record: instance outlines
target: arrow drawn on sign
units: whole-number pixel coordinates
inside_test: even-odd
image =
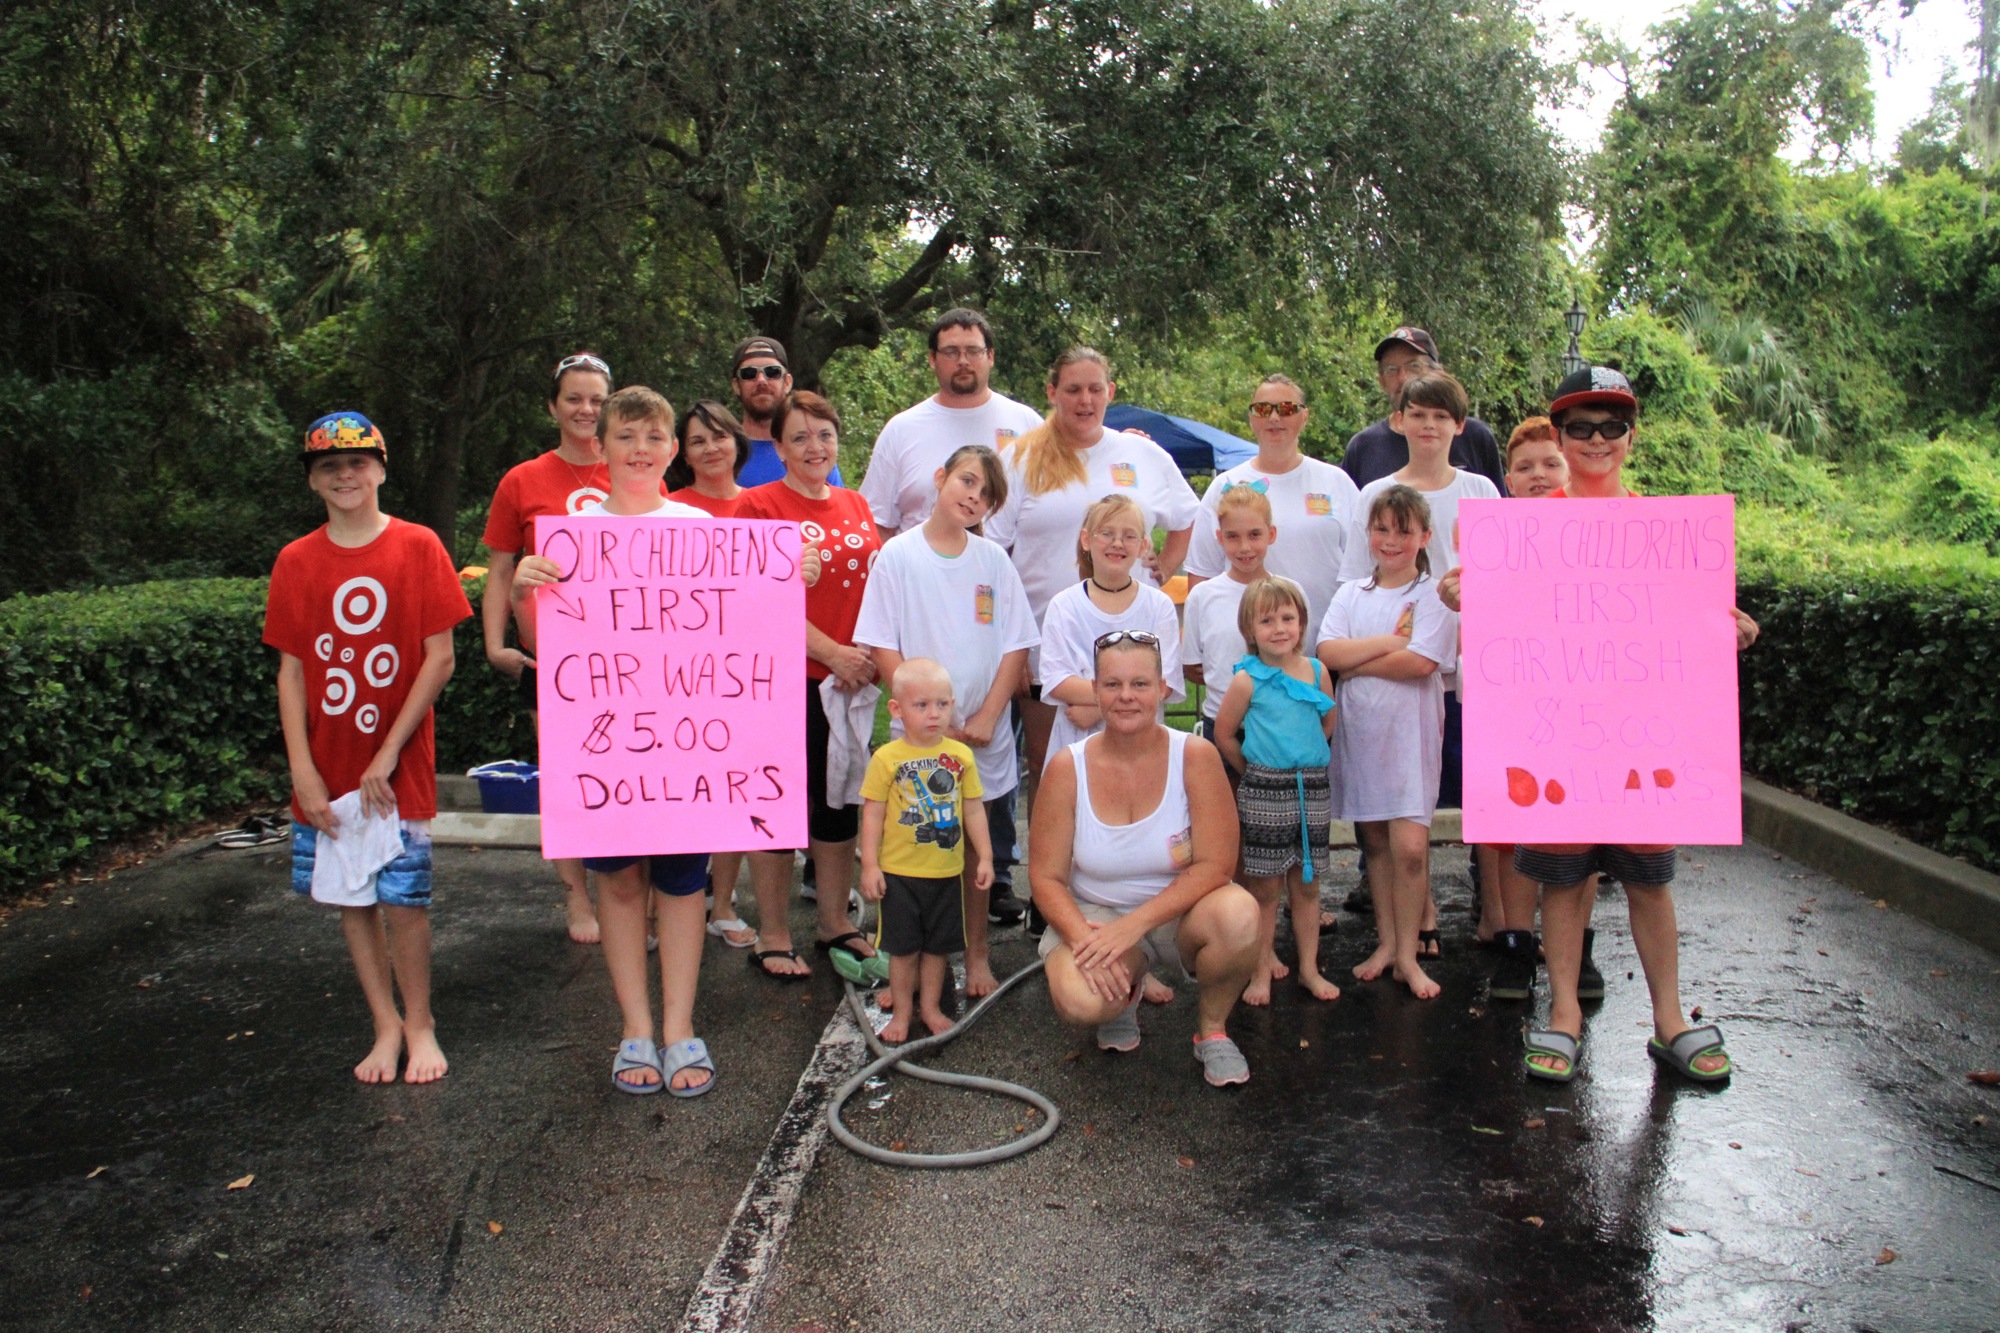
[[[580,622],[585,622],[585,606],[581,598],[573,604],[553,585],[544,585],[543,591],[551,597],[555,605],[553,609],[558,613]]]
[[[753,815],[749,817],[752,824],[758,831],[762,832],[767,839],[775,840],[775,836],[761,817]]]

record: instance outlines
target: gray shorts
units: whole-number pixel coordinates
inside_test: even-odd
[[[1555,850],[1547,847],[1516,845],[1513,862],[1518,873],[1542,885],[1566,886],[1581,883],[1594,873],[1603,873],[1629,885],[1670,885],[1676,871],[1676,848],[1669,847],[1661,851],[1642,851],[1628,846],[1603,844],[1591,846],[1579,851]]]
[[[1155,927],[1142,938],[1139,945],[1149,969],[1155,970],[1165,967],[1176,968],[1189,983],[1197,980],[1186,967],[1178,949],[1177,934],[1183,918],[1175,918]],[[1128,912],[1077,899],[1076,906],[1087,921],[1098,924],[1107,924],[1123,917]],[[1039,956],[1046,959],[1065,944],[1057,931],[1051,928],[1044,932],[1038,947]]]

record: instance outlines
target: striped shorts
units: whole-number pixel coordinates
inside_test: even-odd
[[[1628,885],[1664,885],[1672,883],[1676,870],[1676,848],[1647,849],[1605,844],[1574,850],[1564,847],[1516,845],[1513,864],[1519,873],[1543,886],[1567,886],[1581,883],[1594,873],[1604,873]]]
[[[1248,766],[1237,792],[1243,872],[1250,877],[1269,878],[1284,876],[1295,866],[1306,866],[1305,880],[1312,881],[1327,870],[1331,807],[1328,773],[1324,766],[1302,769],[1274,769],[1252,764]]]

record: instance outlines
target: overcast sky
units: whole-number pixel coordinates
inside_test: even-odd
[[[1879,161],[1892,155],[1899,131],[1928,111],[1932,89],[1948,71],[1969,78],[1975,59],[1969,47],[1977,35],[1976,0],[1920,0],[1909,18],[1899,17],[1895,0],[1884,0],[1877,22],[1882,41],[1871,43],[1877,127],[1871,156]],[[1573,14],[1580,13],[1640,51],[1646,51],[1645,30],[1685,6],[1656,0],[1591,0],[1587,6],[1572,0],[1534,0],[1551,52],[1563,57],[1576,51]],[[1620,89],[1608,73],[1593,71],[1584,104],[1561,109],[1554,117],[1559,132],[1579,146],[1593,146]]]

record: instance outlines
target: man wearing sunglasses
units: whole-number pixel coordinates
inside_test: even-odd
[[[1427,330],[1403,325],[1378,342],[1375,352],[1379,384],[1392,406],[1404,380],[1427,370],[1443,368],[1434,338]],[[1359,488],[1402,469],[1410,463],[1407,439],[1392,429],[1386,416],[1350,438],[1341,465]],[[1504,496],[1507,492],[1501,450],[1489,426],[1472,416],[1452,443],[1449,460],[1454,467],[1486,476]]]
[[[741,409],[740,416],[751,447],[751,455],[737,476],[738,485],[747,489],[783,478],[786,470],[772,439],[772,421],[775,410],[793,388],[786,350],[778,340],[760,335],[745,339],[737,345],[732,358],[731,384]],[[841,487],[844,483],[837,464],[827,478],[830,484]]]

